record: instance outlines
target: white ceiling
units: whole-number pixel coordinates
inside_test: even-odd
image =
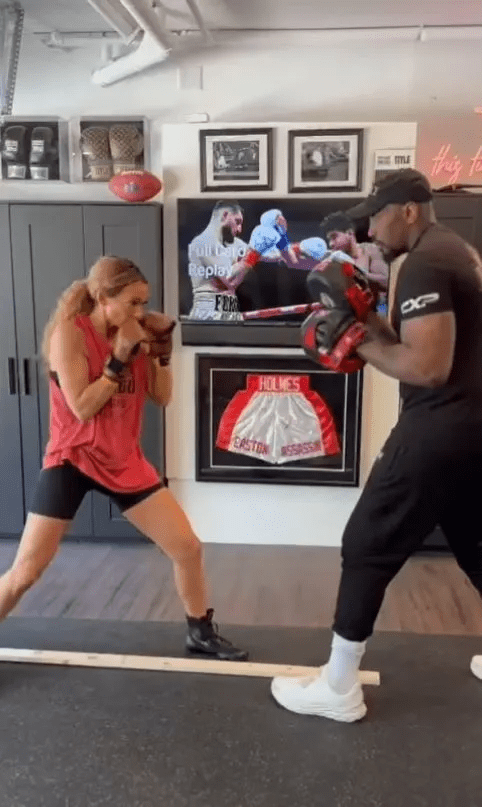
[[[430,25],[459,25],[482,24],[482,0],[375,0],[198,0],[198,6],[208,26],[214,29],[300,29]],[[25,31],[85,31],[106,30],[106,23],[85,0],[19,0],[25,11]],[[164,4],[178,14],[167,17],[167,24],[173,29],[197,27],[193,24],[184,0],[163,0]]]

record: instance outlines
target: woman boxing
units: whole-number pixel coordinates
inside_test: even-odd
[[[104,256],[93,265],[86,279],[74,282],[61,296],[44,332],[43,353],[50,377],[50,435],[37,488],[13,565],[0,579],[0,620],[7,615],[48,566],[86,493],[94,489],[110,496],[130,522],[161,549],[173,562],[176,587],[186,612],[187,624],[187,649],[225,660],[245,660],[248,654],[220,636],[213,622],[213,610],[207,607],[202,547],[182,509],[162,483],[157,472],[144,456],[140,446],[142,416],[146,395],[160,406],[168,405],[171,395],[172,381],[169,363],[172,346],[171,334],[175,321],[163,314],[144,311],[150,294],[148,284],[137,265],[126,259]]]

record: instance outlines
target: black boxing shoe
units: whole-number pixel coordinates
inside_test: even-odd
[[[205,616],[199,619],[191,617],[187,617],[188,631],[186,642],[186,648],[189,652],[207,655],[220,660],[233,661],[245,661],[248,657],[248,652],[235,647],[231,642],[219,635],[218,630],[218,625],[213,622],[214,609],[208,609]]]

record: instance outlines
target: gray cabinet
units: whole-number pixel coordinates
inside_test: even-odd
[[[0,242],[2,246],[0,253],[0,442],[2,454],[0,464],[0,534],[8,535],[18,533],[22,530],[24,518],[24,485],[22,463],[22,447],[20,423],[20,405],[18,365],[13,300],[13,285],[11,264],[9,206],[0,204]]]
[[[101,254],[114,254],[131,258],[138,263],[149,280],[153,308],[162,305],[161,260],[161,211],[158,205],[139,205],[11,204],[1,206],[0,233],[3,247],[0,259],[0,277],[2,284],[0,319],[0,430],[3,454],[0,475],[0,535],[20,533],[34,492],[48,435],[48,381],[41,361],[41,343],[43,331],[55,302],[63,290],[74,280],[85,275],[92,264]],[[69,533],[84,538],[135,536],[136,532],[106,498],[97,493],[86,496]],[[144,422],[143,446],[149,458],[164,476],[163,421],[159,408],[147,404]]]
[[[27,512],[33,497],[42,461],[43,452],[48,440],[49,416],[49,395],[48,380],[41,357],[42,334],[56,300],[67,286],[84,275],[84,245],[82,221],[82,207],[74,205],[11,205],[11,241],[18,362],[20,379],[20,418],[23,449],[22,454],[25,506]],[[71,535],[86,536],[92,535],[92,502],[90,495],[85,498],[70,529]]]
[[[452,229],[482,253],[482,196],[478,194],[442,193],[434,196],[434,207],[438,221]]]

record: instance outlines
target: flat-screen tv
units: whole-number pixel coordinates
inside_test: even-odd
[[[179,310],[184,344],[299,346],[299,327],[307,313],[291,313],[289,307],[311,303],[306,279],[313,262],[302,257],[297,261],[281,258],[277,248],[267,250],[254,268],[250,269],[236,288],[234,294],[225,292],[224,282],[235,264],[245,255],[254,230],[272,219],[271,211],[280,211],[287,224],[287,239],[292,246],[304,240],[323,237],[321,222],[328,214],[346,210],[356,204],[359,198],[334,197],[318,199],[264,198],[217,199],[212,198],[178,199],[178,242]],[[251,319],[252,313],[274,308],[289,309],[280,315]],[[229,206],[233,227],[223,227],[223,204]],[[367,240],[366,228],[356,232],[359,243]]]

